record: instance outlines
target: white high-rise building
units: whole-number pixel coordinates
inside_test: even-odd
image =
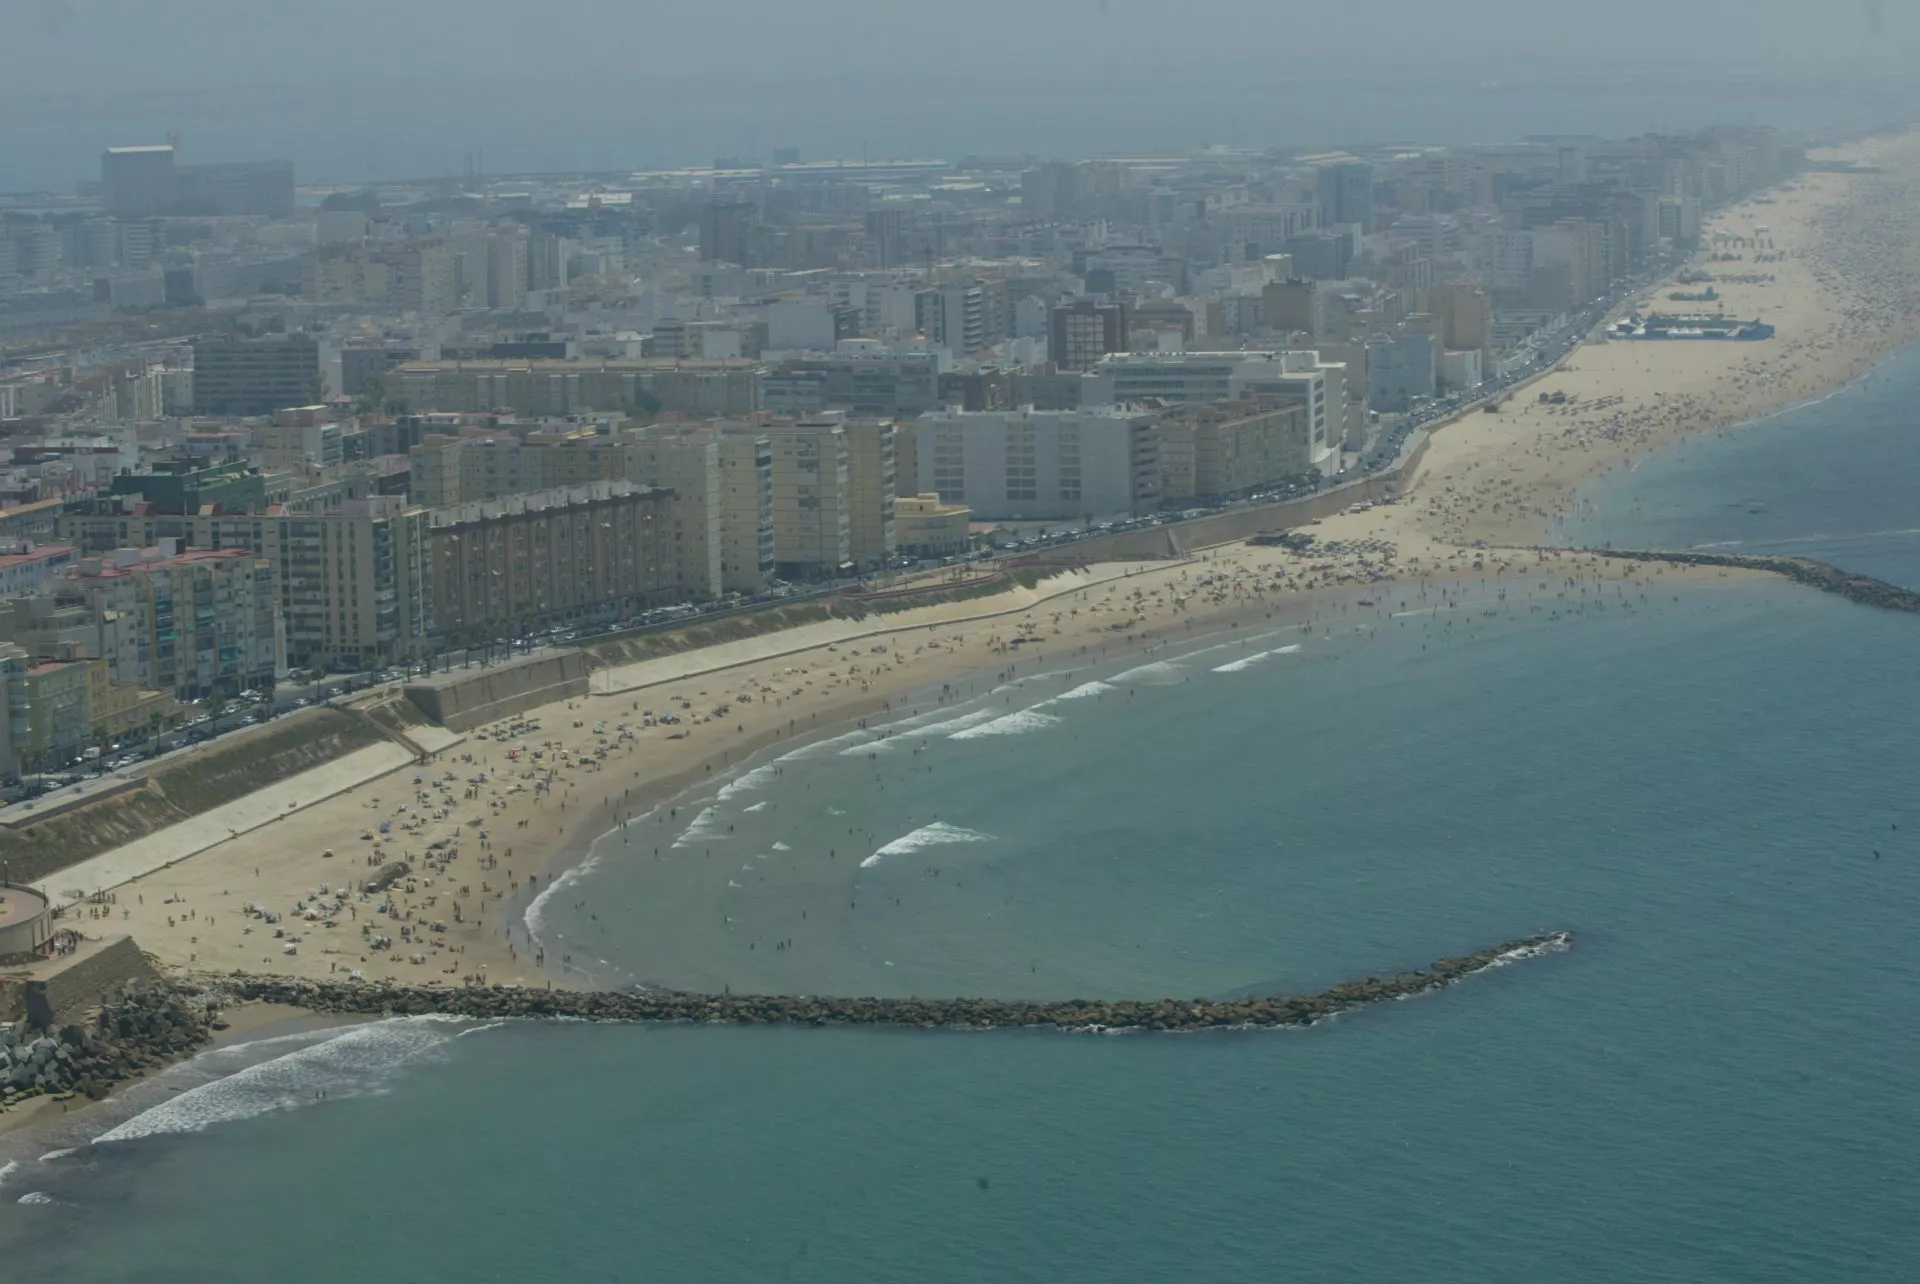
[[[1111,407],[1064,411],[938,411],[920,416],[915,427],[918,493],[938,493],[944,502],[964,504],[983,520],[1072,521],[1151,511],[1158,506],[1161,469],[1151,415]]]

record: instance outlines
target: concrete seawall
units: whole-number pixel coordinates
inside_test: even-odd
[[[77,953],[65,957],[38,960],[0,977],[0,1021],[24,1021],[28,1026],[46,1028],[76,1019],[79,1014],[104,1002],[112,994],[131,982],[157,981],[156,971],[131,937],[121,936],[97,942],[85,942]]]
[[[1016,562],[1042,563],[1068,561],[1077,564],[1096,562],[1176,558],[1200,549],[1244,540],[1258,533],[1295,526],[1339,513],[1358,501],[1381,502],[1398,498],[1417,471],[1431,439],[1424,432],[1409,442],[1395,466],[1302,498],[1244,508],[1186,521],[1079,541]]]
[[[1374,1004],[1412,997],[1454,985],[1482,971],[1569,948],[1571,932],[1551,932],[1517,939],[1466,955],[1442,959],[1423,970],[1352,980],[1317,994],[1258,996],[1221,1000],[1114,1000],[1008,1001],[984,999],[904,999],[692,994],[667,991],[611,992],[403,986],[234,975],[206,980],[215,999],[283,1003],[325,1012],[376,1015],[448,1014],[482,1018],[571,1018],[598,1021],[670,1021],[829,1026],[876,1025],[927,1028],[1046,1028],[1071,1031],[1131,1030],[1178,1031],[1298,1027]]]
[[[430,720],[453,731],[463,731],[542,705],[588,694],[588,662],[584,651],[571,650],[545,656],[511,661],[481,669],[463,670],[406,684],[404,696]]]

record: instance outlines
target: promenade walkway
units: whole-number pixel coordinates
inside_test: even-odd
[[[59,907],[71,905],[94,893],[116,888],[203,852],[242,833],[249,832],[414,762],[414,756],[397,743],[383,742],[359,750],[60,871],[33,885]]]

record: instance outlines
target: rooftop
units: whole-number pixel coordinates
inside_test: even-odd
[[[45,912],[49,906],[46,898],[39,893],[29,888],[8,883],[0,883],[0,926],[27,921]]]
[[[79,551],[74,545],[42,545],[28,552],[20,553],[0,554],[0,572],[18,567],[74,555]]]

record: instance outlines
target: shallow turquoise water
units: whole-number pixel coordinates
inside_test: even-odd
[[[1708,546],[1736,552],[1781,553],[1816,557],[1889,581],[1920,588],[1920,418],[1914,411],[1920,389],[1920,345],[1892,352],[1857,383],[1818,401],[1677,446],[1589,488],[1575,515],[1560,525],[1568,543],[1675,548]]]
[[[1914,802],[1920,623],[1767,581],[1618,593],[1509,588],[1508,598],[1393,618],[1401,603],[1327,619],[1314,633],[1235,641],[979,736],[903,735],[879,751],[848,741],[798,757],[730,797],[676,850],[702,799],[552,898],[542,932],[610,974],[683,984],[985,993],[1203,993],[1317,985],[1546,928],[1575,928],[1575,950],[1303,1032],[1161,1037],[388,1023],[300,1050],[169,1100],[108,1141],[0,1178],[0,1248],[9,1264],[85,1280],[1026,1280],[1307,1279],[1651,1281],[1910,1280],[1920,1259],[1912,1157],[1920,1147],[1913,919],[1920,897],[1920,806]],[[1712,522],[1659,541],[1643,526],[1671,469],[1707,458],[1701,502],[1715,503],[1737,457],[1802,443],[1771,425],[1655,461],[1598,495],[1616,542],[1711,542]],[[1886,515],[1857,523],[1878,574],[1920,582],[1893,529],[1913,521],[1911,479],[1884,466]],[[996,694],[993,715],[1021,714],[1102,672]],[[1810,411],[1801,431],[1846,431],[1872,381]],[[1920,364],[1904,353],[1883,374],[1920,392]],[[924,842],[934,819],[978,841]],[[1717,537],[1749,539],[1747,504]]]

